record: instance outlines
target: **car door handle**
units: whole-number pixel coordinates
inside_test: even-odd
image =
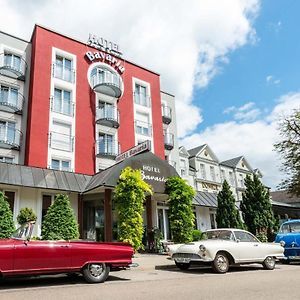
[[[258,245],[259,244],[254,244],[254,247],[257,247]]]
[[[60,247],[64,248],[68,248],[68,245],[61,245]]]

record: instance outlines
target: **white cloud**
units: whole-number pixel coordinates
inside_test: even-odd
[[[257,108],[255,108],[255,103],[253,102],[249,102],[239,107],[232,106],[225,109],[223,113],[226,114],[234,113],[233,114],[233,116],[234,120],[242,122],[247,122],[256,120],[257,118],[261,113],[261,111]]]
[[[282,80],[278,79],[271,75],[268,75],[266,78],[267,85],[268,84],[278,85],[281,81]]]
[[[171,1],[166,0],[156,1],[136,0],[108,1],[100,0],[91,2],[68,0],[27,1],[1,0],[0,23],[1,30],[24,38],[29,39],[34,23],[39,23],[71,36],[86,41],[89,32],[105,37],[118,43],[126,58],[161,73],[161,89],[176,95],[178,120],[182,121],[179,127],[179,135],[182,136],[193,131],[202,120],[201,112],[197,106],[192,103],[193,91],[195,87],[205,88],[215,75],[220,72],[224,64],[228,63],[228,54],[248,43],[255,41],[255,31],[252,24],[259,10],[260,0],[192,0],[187,2],[176,0]]]
[[[242,155],[244,155],[253,168],[259,168],[264,175],[264,183],[275,189],[285,175],[279,171],[280,163],[280,158],[273,149],[273,144],[277,141],[279,141],[278,122],[283,115],[289,115],[295,109],[300,109],[300,92],[298,93],[292,93],[282,96],[277,102],[270,115],[255,121],[243,123],[234,121],[218,124],[207,128],[203,131],[189,136],[183,139],[180,143],[189,149],[197,146],[201,144],[208,143],[221,161]]]

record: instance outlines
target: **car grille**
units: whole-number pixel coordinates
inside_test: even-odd
[[[191,260],[198,260],[202,258],[199,255],[190,253],[174,253],[172,257],[173,259],[178,258],[187,258]]]

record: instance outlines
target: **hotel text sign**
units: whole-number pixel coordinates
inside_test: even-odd
[[[118,162],[119,162],[135,155],[142,152],[146,151],[150,151],[150,141],[146,141],[132,148],[127,151],[122,153],[116,157],[115,161]]]
[[[114,55],[120,57],[122,54],[119,49],[119,45],[110,41],[107,40],[101,37],[97,37],[96,35],[90,34],[89,35],[89,36],[87,44],[90,46],[95,48],[99,50],[105,51]]]

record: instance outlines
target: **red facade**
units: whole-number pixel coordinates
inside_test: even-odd
[[[95,94],[89,84],[87,77],[88,68],[92,63],[97,61],[90,62],[85,55],[87,51],[98,51],[82,43],[39,26],[36,26],[32,37],[31,83],[29,95],[26,145],[25,164],[31,166],[47,168],[48,147],[49,135],[49,117],[51,92],[52,60],[52,48],[54,47],[72,54],[76,56],[77,63],[76,68],[76,106],[75,143],[75,166],[74,173],[94,174],[97,170],[95,170]],[[124,83],[124,92],[118,102],[118,106],[120,113],[120,126],[118,130],[118,139],[120,144],[121,152],[125,151],[135,146],[134,115],[134,96],[132,77],[137,78],[150,84],[151,92],[152,128],[153,126],[154,153],[164,160],[164,148],[160,90],[160,80],[159,75],[122,59],[121,59],[125,69],[124,73],[121,75]]]

